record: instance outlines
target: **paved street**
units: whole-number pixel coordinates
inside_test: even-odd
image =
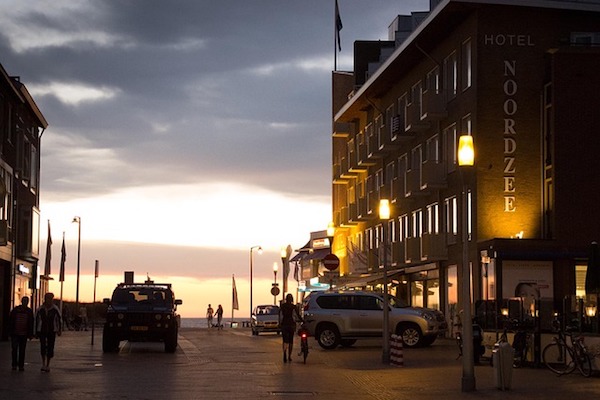
[[[122,343],[119,353],[104,355],[101,350],[101,333],[96,329],[95,346],[91,346],[91,332],[66,332],[57,341],[57,354],[50,373],[40,373],[39,341],[29,341],[25,372],[10,371],[10,342],[0,342],[0,358],[4,361],[0,370],[0,398],[13,400],[38,398],[55,399],[265,399],[315,398],[330,399],[446,399],[472,398],[513,399],[574,399],[597,398],[600,393],[600,375],[587,379],[575,374],[558,378],[546,369],[514,369],[513,390],[503,392],[495,388],[492,368],[488,365],[476,366],[477,392],[464,394],[460,390],[462,363],[456,359],[456,345],[451,340],[440,340],[427,349],[404,350],[405,364],[403,368],[382,365],[380,340],[359,341],[354,347],[325,352],[311,339],[311,352],[305,366],[297,356],[292,363],[284,364],[281,358],[281,337],[269,334],[253,337],[248,329],[226,329],[222,331],[202,329],[181,329],[179,347],[175,354],[165,354],[160,343]]]

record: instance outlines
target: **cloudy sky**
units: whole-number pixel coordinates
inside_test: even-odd
[[[112,287],[124,269],[167,279],[185,279],[191,290],[209,291],[236,275],[238,291],[248,293],[249,247],[262,244],[266,252],[255,259],[255,277],[266,286],[272,279],[272,263],[278,261],[280,245],[303,246],[312,231],[325,229],[331,218],[331,99],[330,92],[334,53],[334,0],[226,0],[220,1],[198,0],[167,1],[151,0],[56,0],[52,2],[8,0],[0,3],[0,62],[11,76],[20,76],[50,124],[42,138],[41,214],[42,218],[42,264],[45,255],[46,223],[51,220],[53,242],[53,271],[57,275],[62,231],[66,235],[68,276],[75,272],[77,225],[70,223],[74,216],[81,216],[83,288],[91,287],[94,260],[99,258],[105,284]],[[429,9],[428,0],[338,0],[343,25],[337,69],[352,70],[352,45],[355,40],[387,40],[387,28],[396,15]],[[188,310],[204,308],[205,298],[195,299]],[[230,290],[221,301],[230,302]],[[72,279],[67,279],[70,298]]]

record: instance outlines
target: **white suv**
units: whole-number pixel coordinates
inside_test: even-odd
[[[382,336],[383,326],[383,294],[365,291],[328,291],[326,292],[312,292],[303,300],[303,313],[304,325],[324,349],[333,349],[339,345],[350,346],[354,344],[357,339]],[[447,330],[447,325],[443,313],[437,310],[418,307],[409,307],[396,298],[390,295],[389,300],[390,307],[389,318],[390,333],[395,333],[401,336],[406,347],[430,346],[439,335]]]

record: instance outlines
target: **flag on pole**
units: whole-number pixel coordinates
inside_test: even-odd
[[[336,0],[335,5],[335,16],[336,34],[336,38],[338,47],[338,51],[341,51],[341,46],[340,31],[342,30],[343,26],[339,10],[338,1]]]
[[[65,268],[66,257],[65,238],[65,234],[63,231],[63,238],[61,250],[61,256],[60,269],[59,280],[60,282],[64,282]]]
[[[46,276],[50,276],[51,274],[51,250],[52,242],[51,233],[50,222],[48,219],[48,231],[47,238],[46,255],[45,264],[44,275]]]
[[[239,310],[239,306],[237,290],[236,286],[235,279],[234,275],[232,275],[232,309],[235,310]]]
[[[283,263],[283,292],[286,293],[288,292],[288,278],[290,271],[290,257],[293,251],[291,245],[286,246],[286,256]]]

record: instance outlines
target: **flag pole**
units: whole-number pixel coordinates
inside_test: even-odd
[[[338,34],[337,27],[338,11],[338,7],[337,0],[334,0],[334,8],[335,6],[334,15],[334,25],[333,23],[334,29],[334,42],[333,40],[334,48],[334,71],[337,71],[337,42]]]

